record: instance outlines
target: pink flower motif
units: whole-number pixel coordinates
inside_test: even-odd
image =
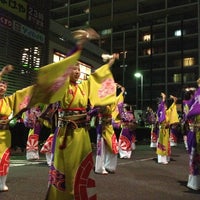
[[[65,73],[61,76],[57,78],[52,86],[48,89],[50,93],[51,92],[54,92],[60,89],[66,81],[66,80],[70,75],[72,71],[73,67],[74,66],[69,66],[71,67],[68,67]]]
[[[101,87],[98,91],[98,94],[99,98],[105,98],[105,97],[115,93],[116,89],[116,85],[113,79],[111,78],[107,78],[109,79],[105,79],[103,83],[102,82]]]
[[[25,96],[25,97],[19,105],[20,110],[23,110],[21,109],[26,108],[30,101],[30,96]]]

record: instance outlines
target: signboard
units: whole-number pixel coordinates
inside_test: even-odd
[[[25,1],[19,0],[0,0],[0,7],[19,17],[24,19],[25,21],[27,17],[27,3]]]
[[[45,41],[45,35],[35,30],[28,27],[29,26],[24,25],[21,23],[17,21],[11,19],[6,16],[0,14],[0,25],[6,26],[8,28],[16,32],[23,34],[23,35],[28,37],[32,39],[41,43],[44,43]]]

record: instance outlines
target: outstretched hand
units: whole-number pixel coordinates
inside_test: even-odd
[[[161,93],[161,97],[163,98],[164,101],[166,99],[166,95],[163,93]]]
[[[4,76],[2,75],[7,74],[13,70],[15,68],[13,66],[9,64],[9,65],[4,66],[2,70],[0,72],[0,76]]]
[[[174,103],[175,102],[177,101],[177,97],[176,97],[172,95],[170,95],[170,98],[173,99]]]
[[[119,54],[115,53],[113,54],[112,55],[112,56],[109,61],[108,63],[110,67],[113,65],[116,59],[119,59]]]

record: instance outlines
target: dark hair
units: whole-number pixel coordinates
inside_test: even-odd
[[[187,100],[191,99],[191,95],[194,95],[195,92],[192,90],[188,90],[190,91],[185,91],[184,96],[184,100]]]
[[[2,80],[0,80],[0,83],[7,85],[8,85],[8,83]]]

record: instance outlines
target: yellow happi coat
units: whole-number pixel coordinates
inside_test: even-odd
[[[5,123],[4,122],[8,123],[9,119],[13,116],[14,116],[27,106],[29,103],[32,93],[33,86],[29,87],[25,88],[16,92],[12,95],[0,99],[0,126]],[[0,127],[0,176],[4,176],[8,174],[9,167],[10,161],[10,154],[11,138],[11,134],[9,128],[10,127],[4,128]]]
[[[173,103],[166,111],[166,113],[165,120],[160,123],[159,131],[158,144],[156,153],[159,155],[164,156],[170,156],[171,154],[171,150],[169,137],[170,131],[170,125],[179,122],[178,116],[176,103]]]
[[[72,200],[77,199],[92,200],[96,200],[96,194],[93,190],[95,186],[95,182],[91,176],[91,171],[93,167],[92,150],[88,131],[86,127],[82,127],[71,129],[68,127],[59,127],[54,134],[53,153],[53,162],[50,168],[49,179],[49,187],[46,199],[51,200],[59,199],[60,200]],[[41,94],[38,98],[44,103],[53,103],[56,101],[60,101],[61,109],[68,110],[86,110],[88,103],[88,98],[92,106],[98,106],[110,104],[114,102],[115,98],[116,87],[108,64],[106,64],[90,75],[89,79],[78,85],[70,82],[68,76],[68,71],[63,70],[65,78],[60,77],[59,80],[64,81],[60,90],[50,87],[53,81],[47,79],[43,80],[43,75],[52,78],[53,74],[49,73],[48,67],[52,69],[51,65],[46,67],[40,76],[39,74],[38,84],[46,91],[43,97]],[[73,61],[78,59],[80,52],[78,51],[66,59]],[[57,71],[58,70],[65,67],[62,60],[58,65]],[[60,147],[66,138],[66,147],[60,150]],[[48,72],[48,75],[44,72]],[[61,85],[59,82],[57,85]],[[57,81],[58,79],[53,80]]]

